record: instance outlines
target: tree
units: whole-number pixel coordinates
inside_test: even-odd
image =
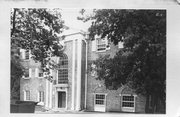
[[[149,100],[151,97],[152,112],[160,112],[162,109],[165,113],[165,108],[166,94],[166,10],[125,10],[103,9],[98,10],[94,10],[93,15],[84,17],[79,17],[79,19],[85,22],[91,20],[92,24],[89,30],[91,39],[93,40],[95,35],[101,35],[102,38],[107,37],[112,43],[116,44],[120,41],[124,43],[124,48],[118,52],[114,58],[101,58],[96,61],[98,75],[98,79],[105,80],[106,87],[115,83],[114,87],[117,88],[123,84],[127,84],[134,89],[139,94],[146,95],[146,112],[150,112]],[[165,106],[159,107],[162,103]],[[81,12],[82,16],[84,12]]]
[[[13,48],[12,47],[11,54],[11,82],[10,80],[11,84],[10,87],[11,94],[11,98],[12,102],[14,100],[19,100],[20,98],[20,86],[19,88],[20,83],[20,79],[24,73],[23,71],[24,67],[21,65],[21,61],[17,53],[17,50]]]
[[[43,70],[48,72],[50,70],[47,68],[47,64],[52,65],[50,61],[50,57],[55,56],[59,56],[62,47],[59,43],[59,37],[56,35],[62,33],[63,30],[68,28],[64,26],[64,22],[61,18],[60,10],[58,9],[20,9],[14,8],[16,9],[12,9],[11,16],[11,46],[14,44],[18,47],[23,49],[30,50],[32,57],[35,61],[37,61],[41,62],[41,63]]]
[[[28,50],[31,52],[32,56],[33,59],[40,62],[44,72],[47,72],[47,76],[46,78],[51,81],[52,81],[52,77],[48,76],[49,73],[49,69],[57,66],[51,59],[52,56],[59,56],[61,53],[61,49],[62,47],[60,43],[59,44],[59,39],[58,34],[62,33],[62,31],[68,27],[64,26],[64,22],[61,17],[60,10],[61,9],[37,9],[33,8],[29,9],[22,8],[22,9],[15,8],[11,10],[11,50],[16,50],[23,49]],[[14,53],[12,54],[11,52],[11,86],[12,92],[15,85],[14,84],[18,82],[20,78],[23,74],[22,73],[24,68],[22,66],[21,68],[21,63],[18,57],[14,57]]]

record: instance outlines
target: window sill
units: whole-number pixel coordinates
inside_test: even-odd
[[[134,109],[136,107],[123,107],[121,108],[130,109]]]
[[[25,100],[23,101],[32,102],[31,100],[30,100]]]
[[[107,48],[103,50],[96,50],[97,53],[105,52],[111,49],[110,48],[109,46],[108,48]]]
[[[104,107],[106,105],[104,104],[95,104],[95,106],[100,106]]]
[[[53,86],[58,87],[68,87],[68,84],[56,84]]]
[[[21,77],[24,79],[31,79],[31,77]]]

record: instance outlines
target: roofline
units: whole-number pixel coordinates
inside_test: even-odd
[[[66,34],[68,35],[63,35],[60,37],[65,37],[74,35],[79,34],[83,35],[87,35],[87,33],[85,32],[75,32],[77,33]]]

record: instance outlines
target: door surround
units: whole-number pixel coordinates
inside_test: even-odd
[[[55,98],[55,108],[59,110],[67,110],[67,107],[68,95],[67,87],[56,87]],[[66,99],[65,106],[64,108],[59,108],[58,105],[58,92],[65,92],[66,96],[65,99]]]

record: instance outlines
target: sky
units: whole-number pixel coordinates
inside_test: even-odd
[[[86,32],[88,31],[88,27],[90,27],[91,23],[92,22],[87,22],[85,23],[79,20],[77,20],[77,17],[81,15],[80,14],[79,11],[82,9],[62,9],[61,15],[62,13],[62,18],[65,22],[65,25],[69,27],[69,30],[64,31],[63,34],[68,34],[75,33],[81,31],[81,30]],[[89,13],[92,11],[90,9],[86,11]]]

